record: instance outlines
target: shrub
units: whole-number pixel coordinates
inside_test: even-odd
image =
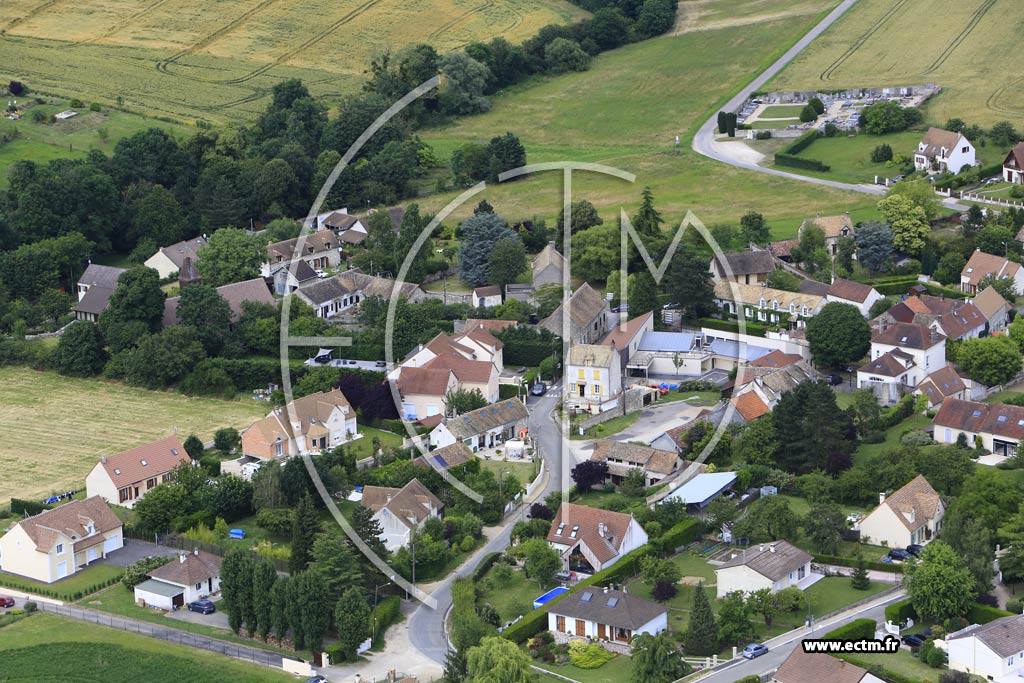
[[[799,115],[799,120],[805,123],[815,121],[820,113],[811,104],[807,104],[801,111]]]
[[[934,646],[926,655],[922,655],[921,658],[930,668],[941,668],[946,662],[946,656],[943,650]]]
[[[569,644],[569,659],[571,664],[582,669],[595,669],[601,667],[616,656],[612,653],[595,643],[590,643],[580,640],[575,640]]]
[[[501,557],[501,553],[497,552],[489,554],[482,559],[475,569],[471,577],[474,583],[480,582],[490,569]]]
[[[676,524],[667,531],[659,538],[651,541],[651,544],[657,552],[673,552],[678,548],[694,540],[699,536],[702,526],[700,520],[693,518],[689,518]]]
[[[874,638],[876,624],[874,620],[866,618],[861,618],[828,632],[823,637],[824,640],[869,640]]]
[[[782,153],[776,153],[775,158],[775,165],[824,172],[829,172],[831,167],[817,160],[794,156],[790,154]]]
[[[1019,614],[1024,613],[1024,602],[1019,599],[1012,599],[1007,602],[1007,610],[1012,613]]]
[[[916,619],[917,615],[916,611],[911,604],[910,600],[908,599],[888,605],[885,609],[885,617],[887,621],[897,624],[901,623],[909,619]]]
[[[101,105],[97,102],[92,102],[89,106],[89,110],[92,112],[100,112],[101,110]]]
[[[71,108],[78,109],[85,107],[83,100],[77,99],[71,99],[69,105]]]
[[[925,446],[933,444],[934,442],[933,438],[927,433],[921,430],[912,430],[904,433],[900,440],[901,444],[905,446]]]
[[[772,139],[772,132],[769,130],[761,130],[755,134],[755,139],[761,140],[768,139]]]
[[[121,580],[122,584],[129,590],[133,590],[136,586],[146,580],[150,572],[168,563],[173,558],[165,557],[150,556],[137,561],[128,565]]]
[[[22,516],[31,516],[39,514],[45,510],[46,506],[42,503],[15,498],[11,498],[10,505],[11,512]]]
[[[780,152],[790,155],[796,155],[808,147],[820,136],[817,130],[812,130],[807,132],[785,147]]]
[[[893,152],[891,146],[887,144],[883,144],[875,147],[871,154],[871,161],[874,163],[880,163],[890,161],[893,159]]]
[[[1012,616],[1012,613],[993,607],[976,603],[965,616],[969,623],[976,624],[984,624],[1006,616]]]
[[[830,138],[835,136],[838,132],[838,128],[835,124],[831,123],[826,123],[823,130],[824,136]]]
[[[372,636],[375,645],[379,644],[379,640],[383,637],[389,627],[401,620],[402,617],[400,609],[401,603],[399,596],[393,595],[379,601],[376,607],[376,615],[375,630]]]
[[[34,601],[28,601],[24,603],[24,609],[26,613],[31,613],[37,611],[39,605]]]

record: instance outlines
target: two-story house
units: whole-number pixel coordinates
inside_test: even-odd
[[[88,496],[99,496],[108,503],[130,508],[151,489],[169,480],[171,471],[178,466],[192,462],[177,435],[169,437],[110,456],[103,455],[85,479]]]
[[[785,325],[790,328],[802,328],[806,326],[806,321],[818,313],[827,302],[825,296],[780,290],[758,285],[748,285],[721,281],[714,286],[714,296],[716,304],[720,306],[727,315],[741,317],[748,321],[773,325]]]
[[[807,227],[813,225],[823,230],[828,253],[835,257],[838,253],[839,239],[855,237],[855,229],[850,217],[847,213],[833,216],[818,216],[806,219],[802,222],[798,230],[799,237]]]
[[[879,505],[860,521],[859,528],[862,539],[868,538],[872,544],[896,548],[904,548],[910,545],[923,545],[933,539],[941,529],[945,507],[939,495],[922,475],[919,475],[891,495],[879,494]]]
[[[358,437],[356,412],[340,390],[334,389],[328,392],[319,392],[296,399],[285,406],[276,408],[264,418],[254,423],[242,433],[242,450],[245,455],[263,460],[268,460],[328,450],[348,442]]]
[[[602,412],[616,407],[622,395],[622,378],[621,357],[614,345],[580,344],[570,344],[565,373],[567,388],[565,401],[568,405],[595,413]]]
[[[198,600],[220,592],[220,574],[222,559],[217,556],[195,548],[192,553],[181,553],[164,565],[149,572],[149,579],[137,585],[134,590],[134,595],[137,605],[140,601],[147,606],[167,610],[179,608]]]
[[[981,310],[971,301],[940,297],[923,294],[911,294],[876,318],[877,324],[900,323],[912,323],[924,325],[943,334],[949,339],[962,340],[981,336],[989,323]]]
[[[609,328],[609,307],[607,301],[587,283],[583,283],[568,299],[569,315],[566,321],[563,316],[564,303],[559,305],[549,316],[540,322],[541,326],[563,339],[568,331],[570,341],[580,344],[593,344],[606,334]],[[568,329],[563,328],[567,325]]]
[[[592,460],[606,463],[608,467],[608,476],[611,483],[618,485],[633,471],[641,472],[644,476],[645,486],[653,486],[678,470],[681,464],[681,460],[676,450],[669,451],[633,443],[623,442],[612,439],[602,439],[595,442],[591,457]]]
[[[933,421],[933,429],[934,439],[940,443],[951,444],[956,443],[961,434],[966,438],[968,445],[972,447],[978,445],[994,454],[1009,457],[1014,456],[1024,435],[1024,407],[999,403],[991,404],[975,402],[951,397],[945,399]]]
[[[975,165],[975,149],[963,134],[934,127],[930,127],[920,142],[914,154],[914,161],[915,169],[921,171],[958,173],[970,167]]]
[[[95,322],[103,311],[108,307],[110,298],[116,288],[120,275],[124,273],[126,269],[90,263],[77,282],[77,290],[78,302],[74,308],[76,320]]]
[[[777,266],[776,260],[769,251],[765,250],[725,253],[712,257],[710,264],[710,270],[714,284],[730,279],[738,283],[750,285],[765,283],[769,274],[775,270]]]
[[[1010,278],[1014,281],[1015,291],[1019,294],[1024,291],[1024,265],[1011,261],[1004,257],[988,254],[976,249],[969,259],[961,273],[961,291],[972,295],[977,293],[983,280],[987,277],[992,276],[996,278]]]
[[[613,565],[626,554],[646,544],[648,540],[647,534],[631,514],[612,511],[563,502],[553,519],[547,537],[548,544],[561,554],[564,570],[589,575]]]
[[[1007,182],[1017,184],[1024,184],[1024,142],[1019,142],[1007,155],[1002,165],[1003,173],[1003,179]]]
[[[1010,305],[994,287],[989,286],[976,295],[972,301],[986,319],[988,333],[1000,332],[1006,329],[1009,319]]]
[[[414,531],[430,518],[436,518],[442,516],[444,506],[440,500],[416,478],[401,488],[364,485],[360,505],[374,512],[373,519],[379,523],[382,530],[381,539],[388,550],[393,552],[407,545]]]
[[[857,370],[858,387],[872,389],[883,403],[893,403],[906,393],[913,390],[919,382],[934,371],[946,366],[945,349],[946,335],[923,324],[902,322],[891,324],[883,322],[873,331],[869,362]]]
[[[92,562],[103,558],[123,547],[122,523],[100,496],[92,496],[86,499],[74,501],[21,520],[13,524],[7,533],[0,537],[0,570],[46,583],[52,583],[75,573]]]
[[[458,389],[458,382],[450,368],[440,367],[431,368],[419,367],[412,367],[403,369],[396,383],[402,401],[402,418],[412,421],[421,421],[434,417],[441,419],[447,412],[447,396]]]

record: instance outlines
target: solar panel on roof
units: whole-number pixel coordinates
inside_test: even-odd
[[[1007,419],[1005,415],[1001,415],[997,417],[997,422],[1001,423],[1005,423]]]

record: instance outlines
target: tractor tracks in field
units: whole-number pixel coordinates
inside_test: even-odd
[[[996,4],[997,0],[984,0],[977,10],[973,13],[970,19],[966,25],[950,42],[943,51],[920,75],[925,76],[934,72],[940,68],[951,55],[970,34],[976,27],[992,7]]]
[[[835,72],[851,57],[879,30],[884,26],[886,22],[898,13],[908,4],[909,0],[899,0],[891,7],[859,37],[835,60],[819,75],[819,79],[826,82],[830,80]]]
[[[63,0],[48,0],[31,9],[22,16],[15,18],[9,22],[4,27],[0,28],[0,35],[8,31],[28,19],[30,19],[50,9],[61,2]]]
[[[1024,77],[1008,82],[993,92],[986,100],[986,107],[993,111],[1012,116],[1020,116],[1024,111],[1019,107],[1013,107],[999,103],[1006,93],[1010,91],[1019,92],[1024,86]]]
[[[133,22],[159,8],[171,0],[158,0],[145,7],[135,12],[129,16],[116,22],[97,36],[72,43],[69,47],[76,47],[94,43],[117,34],[132,24]]]
[[[494,6],[494,0],[485,0],[482,4],[467,11],[446,22],[426,36],[428,41],[432,41],[447,32],[466,19],[470,17]]]

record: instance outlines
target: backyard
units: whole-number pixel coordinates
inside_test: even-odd
[[[19,620],[0,631],[0,654],[5,681],[111,681],[112,671],[129,672],[132,679],[158,683],[187,680],[191,683],[217,683],[228,680],[237,680],[249,683],[286,683],[295,679],[291,675],[265,667],[249,664],[221,655],[98,625],[38,613]]]
[[[52,493],[82,488],[85,477],[103,453],[109,455],[177,433],[183,441],[191,432],[208,441],[219,427],[230,426],[242,429],[267,412],[267,404],[246,399],[231,401],[186,396],[176,393],[144,390],[97,379],[76,379],[20,367],[0,367],[0,469],[4,474],[0,487],[0,501],[14,496],[30,499],[41,499]]]

